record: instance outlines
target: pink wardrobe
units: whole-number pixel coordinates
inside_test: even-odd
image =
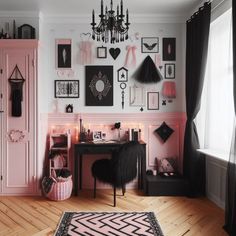
[[[0,195],[26,195],[35,194],[37,190],[36,175],[37,153],[37,141],[36,137],[37,125],[37,94],[36,90],[37,80],[37,56],[38,40],[21,40],[10,39],[8,40],[0,40],[0,127]]]

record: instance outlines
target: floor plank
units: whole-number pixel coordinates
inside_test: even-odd
[[[52,236],[56,229],[62,215],[64,211],[154,211],[165,236],[225,236],[227,235],[222,228],[224,221],[224,211],[205,198],[168,197],[151,197],[143,196],[141,192],[130,190],[123,197],[119,192],[117,198],[117,207],[113,208],[113,196],[112,190],[98,190],[96,199],[94,199],[92,191],[87,190],[83,190],[78,197],[72,197],[67,200],[58,202],[49,200],[43,197],[0,197],[0,236]]]

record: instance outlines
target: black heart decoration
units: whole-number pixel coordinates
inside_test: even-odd
[[[119,48],[110,48],[109,50],[110,54],[113,58],[115,60],[119,55],[121,51]]]

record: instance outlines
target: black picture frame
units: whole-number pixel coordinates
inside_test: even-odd
[[[56,68],[59,69],[71,69],[72,67],[72,40],[70,39],[56,39]]]
[[[163,61],[175,61],[176,59],[176,38],[163,38]]]
[[[54,97],[57,98],[79,98],[79,80],[55,80],[54,87]]]
[[[141,52],[144,53],[158,53],[159,51],[159,38],[157,37],[142,37],[141,40]]]
[[[175,79],[175,64],[173,63],[166,63],[165,66],[165,74],[164,72],[165,79]]]
[[[18,28],[18,38],[21,39],[35,39],[35,28],[28,24],[24,24],[19,27]]]
[[[101,46],[103,47],[97,47],[97,58],[99,58],[103,59],[107,58],[107,47]]]
[[[159,110],[159,92],[147,92],[147,110]]]
[[[85,66],[85,76],[86,80],[85,97],[85,105],[88,106],[113,106],[113,66]]]
[[[117,81],[122,83],[124,82],[128,82],[128,69],[124,68],[126,67],[122,67],[118,69],[117,72]]]

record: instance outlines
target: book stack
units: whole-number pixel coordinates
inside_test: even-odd
[[[141,137],[141,129],[131,128],[133,129],[129,129],[129,141],[140,141]]]

